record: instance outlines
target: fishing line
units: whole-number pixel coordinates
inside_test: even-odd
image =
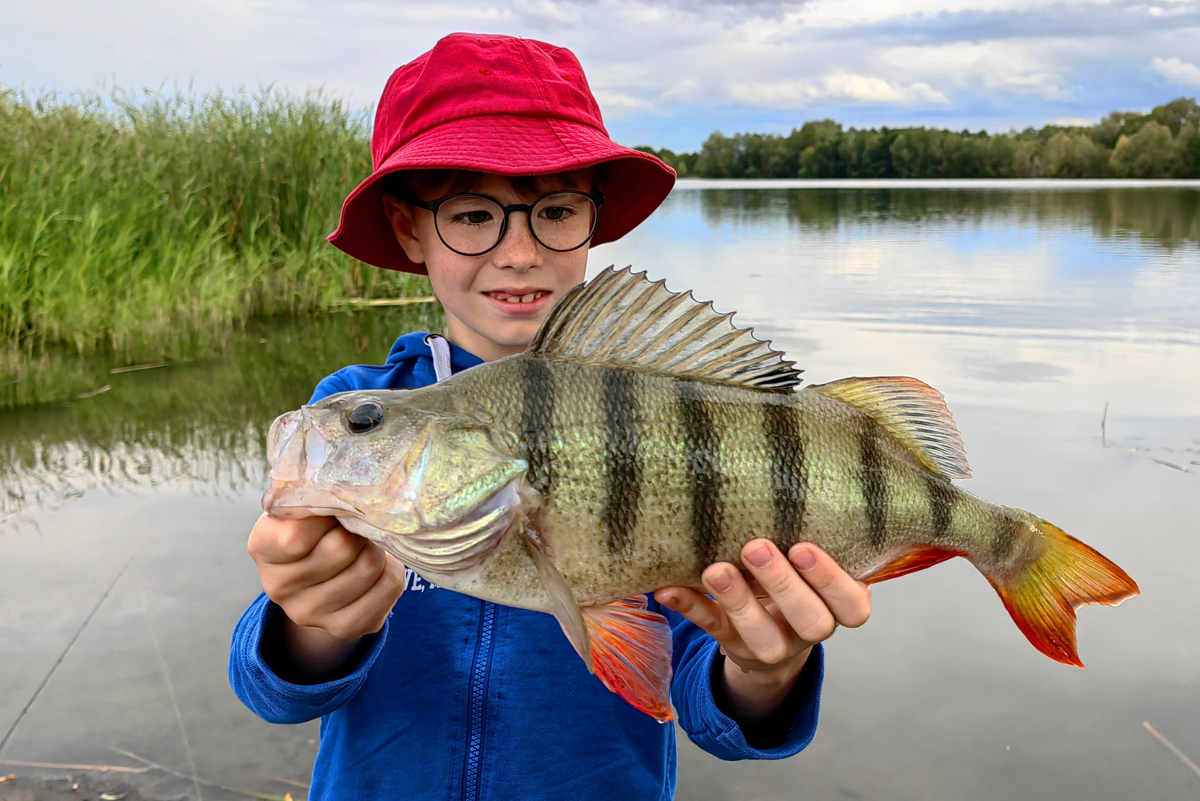
[[[0,753],[4,749],[13,734],[54,673],[88,625],[96,613],[115,587],[118,582],[133,561],[131,556],[117,574],[58,658],[51,667],[49,671],[19,714],[4,737],[0,742]]]
[[[175,714],[185,753],[191,773],[191,777],[198,801],[203,801],[203,795],[200,786],[195,762],[189,740],[187,736],[182,713],[177,701],[175,690],[164,656],[147,607],[141,574],[135,566],[134,571],[142,613],[151,637],[162,673]]]

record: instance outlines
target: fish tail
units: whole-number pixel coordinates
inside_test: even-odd
[[[1121,568],[1092,548],[1068,535],[1056,526],[1027,513],[1019,512],[1020,516],[1044,537],[1044,547],[1038,558],[1022,571],[1006,578],[988,577],[1014,621],[1035,648],[1056,661],[1083,668],[1076,646],[1076,610],[1082,606],[1094,604],[1116,606],[1126,599],[1140,594],[1138,586]]]

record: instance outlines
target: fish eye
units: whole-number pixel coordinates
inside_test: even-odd
[[[351,434],[360,434],[365,433],[375,428],[383,421],[384,411],[381,405],[375,402],[371,401],[359,405],[347,412],[345,420],[348,429]]]

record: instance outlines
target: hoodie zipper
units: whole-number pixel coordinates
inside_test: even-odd
[[[490,671],[495,613],[495,603],[482,602],[478,633],[469,691],[469,724],[470,732],[465,762],[462,801],[478,801],[480,795],[482,750],[483,738],[486,719],[486,700]]]

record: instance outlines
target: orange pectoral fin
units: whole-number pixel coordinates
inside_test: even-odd
[[[966,556],[965,552],[929,546],[916,546],[897,556],[887,563],[872,571],[860,580],[867,584],[874,584],[922,570],[958,556]]]
[[[671,662],[672,644],[670,626],[663,616],[645,609],[645,598],[623,600],[602,606],[584,607],[582,613],[587,625],[595,674],[605,686],[639,710],[663,722],[673,719],[669,697],[672,668]]]

